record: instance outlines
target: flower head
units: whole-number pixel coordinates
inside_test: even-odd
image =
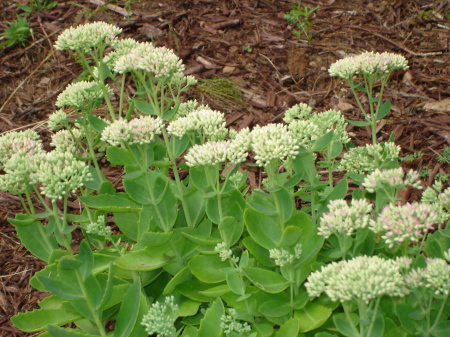
[[[188,152],[185,157],[186,163],[189,167],[200,166],[212,166],[226,161],[229,143],[226,141],[220,140],[222,141],[216,141],[208,142],[204,144],[197,144],[190,148]]]
[[[37,170],[32,175],[32,184],[42,184],[41,189],[42,194],[53,200],[61,199],[64,196],[71,192],[75,192],[79,188],[84,185],[84,181],[92,179],[88,166],[83,162],[77,160],[72,154],[55,151],[39,155],[39,160],[37,164]]]
[[[82,110],[87,106],[103,98],[103,94],[102,90],[98,89],[94,90],[89,90],[96,84],[95,82],[82,81],[78,82],[69,84],[63,92],[59,94],[56,102],[56,106],[60,107],[67,106]],[[112,94],[112,88],[107,87],[109,94]]]
[[[187,116],[178,118],[171,122],[167,128],[168,133],[179,138],[183,137],[187,132],[196,131],[200,133],[204,138],[212,141],[223,140],[227,135],[229,131],[225,128],[226,123],[224,114],[218,111],[213,110],[208,107],[201,106],[200,108],[190,112]]]
[[[298,243],[294,247],[293,252],[290,250],[286,248],[274,248],[269,250],[270,258],[274,260],[276,265],[280,267],[282,267],[288,264],[292,264],[297,260],[299,259],[302,253],[302,245]]]
[[[296,141],[288,130],[286,126],[282,124],[271,124],[262,127],[258,125],[251,131],[251,147],[255,155],[256,163],[260,166],[266,166],[274,160],[278,160],[282,161],[296,156],[299,148]]]
[[[337,61],[330,66],[329,71],[330,75],[339,77],[345,80],[350,80],[355,75],[374,75],[383,76],[391,74],[395,70],[401,69],[406,70],[408,68],[406,59],[400,55],[386,52],[380,53],[370,52],[366,52],[359,55],[342,59]]]
[[[228,309],[229,315],[225,314],[221,316],[221,322],[220,327],[225,331],[223,332],[227,335],[233,332],[237,333],[241,337],[243,333],[251,331],[251,327],[247,322],[241,323],[236,320],[238,316],[236,311],[233,307]]]
[[[345,119],[341,112],[331,109],[324,112],[313,114],[310,116],[309,120],[314,123],[318,126],[319,132],[315,137],[319,138],[323,136],[330,131],[334,129],[334,139],[338,139],[343,143],[349,143],[350,139],[346,130],[348,124]]]
[[[84,135],[82,131],[74,128],[71,131],[67,130],[61,130],[52,135],[52,142],[49,144],[53,147],[55,147],[55,151],[72,153],[73,154],[77,153],[78,150],[80,150],[79,145],[80,140],[84,138]]]
[[[0,137],[0,169],[4,165],[6,161],[10,159],[13,155],[20,151],[31,152],[32,154],[42,152],[42,143],[39,138],[39,135],[32,129],[18,132],[11,132],[7,133]]]
[[[420,184],[418,172],[410,171],[405,175],[402,168],[382,170],[377,169],[365,178],[362,185],[365,187],[368,192],[373,193],[378,190],[386,187],[390,188],[399,189],[411,186],[421,190],[422,186]]]
[[[416,242],[434,225],[442,222],[440,215],[435,206],[423,203],[407,203],[401,206],[390,204],[384,207],[382,211],[376,220],[371,220],[370,227],[372,231],[383,233],[382,237],[390,248],[403,244],[405,242]]]
[[[159,117],[143,116],[129,121],[121,118],[113,122],[103,129],[101,140],[108,142],[110,145],[117,146],[124,142],[130,144],[139,144],[141,145],[150,143],[154,140],[155,136],[162,132],[163,122]]]
[[[87,53],[93,48],[98,46],[100,44],[110,44],[115,39],[117,35],[121,33],[122,29],[110,24],[103,22],[96,22],[92,23],[89,23],[75,27],[71,27],[67,29],[61,34],[59,36],[55,44],[55,50],[76,50]]]
[[[64,127],[67,127],[68,123],[68,117],[62,108],[49,116],[48,122],[47,124],[49,129],[53,131],[58,130]]]
[[[151,44],[147,43],[141,43],[128,53],[117,58],[115,62],[114,71],[121,73],[137,71],[143,71],[151,75],[152,77],[157,78],[168,77],[175,73],[184,71],[184,66],[178,56],[171,50],[165,47],[155,47]]]
[[[413,289],[419,287],[424,287],[430,290],[434,295],[439,296],[445,296],[449,295],[450,291],[450,266],[446,260],[438,258],[427,258],[426,261],[427,265],[426,268],[421,268],[413,270],[408,274],[405,278],[409,288]]]
[[[368,144],[364,147],[355,147],[350,149],[344,156],[340,163],[338,170],[346,170],[350,172],[363,174],[367,172],[371,172],[383,164],[389,163],[399,158],[400,147],[391,142],[380,144]]]
[[[403,296],[409,293],[400,270],[400,266],[393,260],[386,260],[376,256],[359,256],[351,260],[345,260],[331,263],[322,268],[322,270],[311,273],[305,285],[309,296],[314,297],[319,297],[324,291],[332,301],[347,302],[361,300],[367,304],[372,300],[385,295],[394,297]]]
[[[365,199],[353,199],[350,206],[345,200],[331,200],[328,207],[328,212],[323,214],[320,220],[320,225],[318,229],[318,234],[328,238],[333,234],[339,235],[344,234],[350,236],[357,230],[368,226],[371,218],[370,213],[372,210],[371,204]]]
[[[286,123],[290,124],[291,123],[295,120],[305,120],[309,118],[311,114],[312,110],[312,108],[306,104],[304,103],[294,105],[285,112],[285,116],[283,119]]]
[[[105,217],[104,215],[99,215],[97,219],[97,221],[89,223],[87,226],[86,231],[89,234],[95,234],[104,237],[110,237],[112,234],[111,228],[108,226],[106,226]]]
[[[143,316],[141,323],[145,328],[146,331],[149,335],[156,334],[160,337],[176,337],[176,329],[174,325],[175,321],[178,317],[179,310],[179,306],[174,303],[174,296],[170,296],[166,297],[164,303],[158,302],[153,303],[147,314]]]
[[[5,175],[0,175],[0,190],[9,192],[10,194],[17,195],[24,193],[32,182],[31,174],[37,170],[37,163],[38,153],[44,153],[40,147],[37,151],[20,150],[14,154],[5,162],[3,170],[5,171]]]

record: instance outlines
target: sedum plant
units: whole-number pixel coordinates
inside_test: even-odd
[[[0,190],[19,196],[25,212],[10,220],[23,244],[31,253],[48,264],[29,281],[35,289],[49,294],[35,310],[17,314],[11,321],[21,331],[40,332],[43,337],[145,336],[184,337],[333,336],[371,337],[386,336],[444,336],[449,333],[448,316],[450,234],[445,225],[448,219],[450,189],[439,184],[425,190],[422,201],[403,205],[398,202],[402,188],[421,188],[417,173],[398,169],[399,148],[390,142],[350,150],[340,159],[345,144],[349,143],[345,118],[336,110],[315,113],[303,103],[286,111],[285,122],[236,131],[226,128],[224,115],[194,101],[181,102],[182,93],[194,84],[196,79],[182,75],[183,65],[171,50],[117,37],[121,30],[102,22],[73,27],[60,35],[55,48],[74,50],[92,75],[93,81],[73,83],[56,98],[60,109],[49,118],[49,128],[55,131],[50,152],[44,151],[39,135],[33,131],[13,132],[0,137]],[[109,163],[120,168],[121,175],[112,182],[104,175],[98,159],[104,156]],[[246,166],[258,166],[262,178],[256,190],[248,188]],[[77,198],[82,206],[80,215],[68,212],[69,197]],[[109,107],[109,116],[103,119],[94,114],[101,103]],[[136,91],[126,96],[123,83],[131,79]],[[72,233],[76,230],[84,235],[80,245],[73,245]],[[76,120],[70,120],[64,111],[65,106],[75,108]],[[347,201],[349,176],[354,184],[351,201]],[[335,183],[332,173],[342,171],[343,178]],[[36,203],[41,203],[45,212],[37,213]],[[111,95],[120,96],[113,107]]]

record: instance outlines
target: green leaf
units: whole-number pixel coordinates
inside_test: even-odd
[[[212,305],[211,307],[207,309],[204,317],[200,323],[200,327],[198,333],[198,337],[222,337],[221,319],[225,312],[223,304],[219,297]]]
[[[35,310],[17,314],[17,315],[12,317],[11,321],[17,329],[26,332],[33,332],[45,330],[49,324],[53,325],[57,325],[61,326],[72,322],[77,320],[81,318],[80,315],[72,311],[68,311],[62,308],[56,309],[35,309]]]
[[[437,239],[433,238],[432,240],[427,240],[425,244],[425,248],[424,251],[427,255],[428,257],[433,258],[444,258],[444,251],[440,243]]]
[[[351,120],[347,119],[346,121],[351,124],[355,126],[360,127],[370,126],[372,124],[368,121],[359,121]]]
[[[109,146],[106,151],[106,155],[107,159],[111,164],[116,165],[131,165],[133,162],[133,155],[128,150],[121,147],[111,146]]]
[[[270,258],[270,254],[268,250],[257,244],[251,236],[250,236],[243,238],[242,242],[244,245],[252,255],[259,262],[264,266],[272,268],[276,266],[274,260]]]
[[[300,325],[299,319],[295,317],[292,317],[283,324],[275,335],[277,337],[296,337],[299,335]]]
[[[39,282],[50,292],[55,295],[65,299],[74,300],[83,298],[83,293],[78,282],[75,271],[72,269],[65,269],[59,268],[54,264],[46,267],[42,272],[36,273],[36,277]]]
[[[358,337],[358,336],[353,330],[351,323],[347,321],[347,320],[344,314],[336,314],[338,315],[333,315],[333,321],[335,325],[339,332],[345,336],[352,337]],[[353,324],[357,325],[359,320],[359,316],[358,318],[355,314],[352,315],[357,317],[355,321],[352,316],[352,318]]]
[[[230,274],[226,274],[226,281],[229,288],[232,292],[236,294],[241,296],[245,295],[246,286],[240,276],[234,273],[228,273]]]
[[[243,269],[246,276],[255,286],[264,291],[268,293],[278,293],[286,289],[289,285],[288,281],[284,277],[277,273],[273,271],[265,269],[252,267],[243,268]]]
[[[247,198],[247,202],[250,207],[259,212],[268,215],[273,216],[278,214],[277,210],[275,204],[274,206],[273,196],[269,194],[257,191],[253,191],[252,195],[251,195]]]
[[[396,328],[390,330],[386,332],[383,336],[384,337],[406,337],[410,336],[407,332],[400,327],[396,327]],[[449,335],[445,335],[441,337],[448,336]]]
[[[288,220],[289,220],[293,213],[295,209],[294,197],[291,194],[286,188],[281,187],[276,190],[272,192],[274,198],[275,204],[279,206],[277,206],[277,212],[279,220],[283,226]]]
[[[287,226],[283,231],[282,236],[280,240],[277,244],[278,247],[290,247],[295,245],[298,241],[302,234],[302,232],[300,228],[296,226]]]
[[[137,277],[125,295],[119,311],[115,325],[114,337],[129,337],[130,334],[134,327],[137,322],[141,292],[141,284],[140,279],[141,278]]]
[[[280,240],[282,235],[282,231],[277,222],[273,217],[270,217],[265,214],[252,209],[246,209],[244,213],[244,218],[245,224],[249,233],[256,243],[263,247],[267,249],[271,249],[275,248],[277,244]]]
[[[244,221],[236,221],[235,217],[229,216],[225,216],[222,220],[218,225],[218,229],[220,230],[221,236],[223,240],[227,245],[232,246],[239,240],[242,235],[244,228]],[[235,207],[239,207],[237,204]]]
[[[191,220],[194,227],[199,224],[203,217],[205,213],[205,209],[204,192],[201,191],[195,188],[191,188],[183,197],[186,204],[188,208],[189,216]]]
[[[139,212],[143,206],[130,199],[126,193],[118,193],[113,195],[84,196],[80,196],[79,199],[81,201],[86,205],[92,208],[103,211],[108,212],[126,213],[131,212]]]
[[[193,235],[186,232],[182,232],[182,235],[185,237],[190,241],[200,246],[214,246],[223,241],[219,238],[208,236]]]
[[[115,265],[120,268],[124,270],[139,271],[149,271],[158,269],[162,267],[169,262],[163,256],[151,257],[147,254],[145,250],[138,250],[136,251],[131,251],[115,260]]]
[[[189,266],[191,273],[195,276],[201,281],[207,283],[218,283],[226,280],[226,274],[221,271],[222,268],[229,267],[228,261],[222,261],[218,255],[197,255],[189,261]]]
[[[312,151],[317,152],[319,152],[326,148],[331,142],[333,138],[334,132],[334,130],[332,130],[328,132],[323,136],[317,140],[315,142],[313,146]]]
[[[116,224],[119,228],[122,233],[128,238],[134,241],[137,241],[139,236],[140,230],[138,223],[141,217],[141,213],[145,211],[145,207],[143,207],[141,212],[137,213],[138,212],[128,213],[114,213],[114,219]]]
[[[300,329],[299,327],[300,332],[307,332],[318,328],[324,324],[330,316],[332,312],[332,310],[328,308],[318,304],[311,302],[306,305],[303,309],[297,310],[294,313],[294,317],[297,317],[300,323]]]
[[[82,263],[80,270],[82,276],[84,281],[88,278],[92,271],[94,261],[93,254],[91,247],[87,241],[86,240],[82,240],[82,241],[79,248],[78,260]]]
[[[55,337],[98,337],[98,335],[93,335],[78,329],[64,328],[58,327],[53,325],[49,325],[48,328],[48,332],[52,334]]]
[[[172,293],[175,289],[177,285],[185,283],[186,285],[192,278],[192,274],[188,266],[186,266],[186,267],[182,269],[175,275],[172,278],[166,285],[163,292],[163,295],[166,295]]]
[[[104,122],[106,121],[104,120],[99,117],[92,115],[87,115],[90,126],[91,125],[93,129],[100,133],[102,133],[104,129],[104,128],[108,126],[108,123]]]
[[[389,101],[385,101],[382,105],[378,111],[376,116],[376,120],[379,120],[383,118],[389,113],[391,106],[391,102]]]
[[[225,284],[220,284],[220,285],[209,288],[207,290],[199,291],[199,294],[207,296],[216,298],[217,297],[221,297],[225,294],[230,292],[230,291],[229,287]]]
[[[165,244],[169,241],[173,234],[173,232],[164,233],[158,232],[144,232],[139,240],[139,243],[145,246],[152,247],[156,247],[161,246]]]
[[[134,100],[133,101],[135,106],[138,110],[144,114],[149,115],[156,115],[156,113],[153,107],[150,103],[144,101]]]
[[[340,141],[335,141],[332,146],[331,155],[329,159],[333,159],[340,155],[343,149],[343,143]]]
[[[33,221],[28,217],[20,214],[16,214],[16,219],[8,219],[9,222],[15,224],[16,233],[22,243],[33,255],[42,260],[48,262],[51,254],[54,250],[58,248],[58,245],[54,237],[46,235],[46,227],[44,227],[40,221],[33,219]]]
[[[278,299],[266,301],[261,305],[259,306],[258,311],[265,316],[270,317],[281,317],[286,315],[289,314],[292,309],[290,305],[289,306],[289,301],[284,298],[280,298]]]
[[[208,284],[202,282],[194,278],[188,282],[184,282],[177,285],[176,288],[182,295],[195,301],[206,302],[210,302],[211,298],[207,296],[201,294],[201,292],[208,290],[211,286]]]
[[[109,180],[105,180],[100,186],[98,192],[99,195],[103,194],[107,194],[112,195],[116,194],[116,190],[114,186]]]
[[[367,335],[367,337],[383,337],[384,335],[384,329],[385,325],[384,320],[382,315],[377,315],[373,324],[373,328],[370,334]]]
[[[173,150],[173,156],[176,158],[180,156],[185,152],[188,147],[190,143],[189,139],[187,135],[185,135],[181,138],[177,137],[171,137],[170,140],[170,145]]]

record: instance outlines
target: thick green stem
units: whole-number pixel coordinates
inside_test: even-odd
[[[373,328],[377,315],[378,310],[381,297],[379,297],[376,302],[375,307],[372,314],[372,317],[367,334],[366,336],[369,337],[371,335]]]
[[[439,323],[439,321],[441,317],[448,300],[448,295],[446,295],[442,302],[441,306],[434,322],[430,329],[428,331],[426,335],[426,337],[430,336]],[[430,315],[431,307],[427,314],[428,321]],[[427,328],[429,325],[430,324],[427,324]]]
[[[347,319],[347,320],[351,327],[355,337],[364,337],[362,336],[361,336],[353,322],[350,315],[349,309],[346,302],[342,304],[344,311],[345,315]]]

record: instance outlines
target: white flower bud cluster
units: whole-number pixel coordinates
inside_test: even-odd
[[[121,118],[113,122],[103,129],[101,139],[114,146],[119,146],[123,142],[130,144],[139,144],[141,145],[150,143],[154,140],[155,136],[161,134],[164,123],[159,117],[143,116],[129,121]]]
[[[38,134],[33,130],[29,129],[24,131],[16,132],[11,132],[7,133],[0,137],[0,168],[2,168],[5,163],[11,156],[20,151],[32,152],[33,153],[38,153],[42,151],[42,143]]]
[[[327,239],[333,234],[339,235],[344,234],[350,237],[357,229],[368,227],[371,217],[372,205],[365,199],[353,199],[350,206],[346,201],[341,199],[339,200],[331,200],[328,207],[328,212],[323,214],[320,220],[320,224],[318,230],[318,234],[323,236]]]
[[[37,151],[33,151],[21,150],[12,155],[4,164],[5,175],[0,175],[0,190],[3,191],[8,192],[13,195],[19,195],[25,192],[28,187],[31,183],[31,174],[37,170],[37,158],[36,153],[43,153],[42,148],[36,148]]]
[[[286,110],[283,120],[288,124],[292,123],[295,120],[305,120],[309,118],[311,114],[312,110],[312,108],[306,104],[304,103],[299,103]]]
[[[228,147],[229,143],[226,141],[220,140],[222,141],[216,141],[208,142],[204,144],[197,144],[190,148],[188,152],[185,156],[185,160],[187,165],[191,167],[199,166],[214,165],[225,162],[227,157]]]
[[[380,144],[368,144],[364,147],[355,147],[350,149],[343,157],[338,168],[338,170],[363,174],[367,172],[371,172],[380,166],[376,163],[382,163],[392,161],[398,159],[400,151],[400,147],[390,142],[386,143]]]
[[[196,78],[192,76],[186,76],[181,72],[176,72],[175,74],[174,72],[170,79],[170,85],[174,87],[181,88],[186,82],[186,86],[191,86],[196,84],[197,82]]]
[[[265,166],[274,160],[278,160],[282,161],[290,158],[294,158],[298,153],[299,145],[298,147],[297,142],[288,130],[286,125],[281,124],[271,124],[262,127],[258,125],[251,131],[251,147],[255,155],[256,163],[259,166]]]
[[[442,223],[441,217],[434,205],[413,202],[398,206],[390,204],[384,207],[376,220],[371,220],[370,229],[376,233],[384,233],[382,236],[389,248],[403,244],[405,242],[416,242],[423,237],[424,233],[433,227],[433,225]]]
[[[79,188],[84,185],[84,181],[92,179],[91,175],[88,171],[88,167],[84,162],[78,161],[71,153],[64,153],[57,151],[54,151],[39,155],[39,159],[37,169],[32,175],[32,184],[42,184],[41,189],[42,194],[53,200],[61,199],[65,195],[72,191],[73,193]]]
[[[240,336],[246,332],[247,332],[251,331],[251,327],[247,322],[241,323],[237,321],[237,317],[238,317],[236,310],[233,308],[229,308],[228,311],[230,315],[225,314],[221,316],[221,322],[220,327],[224,330],[224,334],[227,335],[233,332],[238,334]]]
[[[178,56],[171,50],[165,47],[155,47],[149,43],[141,43],[129,53],[118,57],[115,62],[114,71],[121,73],[137,71],[143,71],[156,78],[168,77],[175,73],[184,71],[184,66]]]
[[[55,131],[67,126],[68,124],[68,117],[62,108],[49,116],[47,124],[49,130]]]
[[[394,260],[386,260],[376,256],[359,256],[351,260],[345,260],[329,264],[322,268],[322,270],[311,273],[305,285],[305,286],[310,297],[318,297],[325,292],[332,301],[348,302],[362,300],[367,304],[372,300],[383,296],[402,297],[408,294],[408,290],[404,279],[400,271],[400,268]]]
[[[283,248],[274,248],[269,250],[270,258],[274,260],[275,264],[280,267],[282,267],[288,264],[292,264],[297,260],[299,259],[302,253],[302,245],[298,243],[294,246],[294,250],[292,254],[289,249]]]
[[[221,261],[225,261],[233,258],[233,252],[225,242],[220,242],[222,243],[219,243],[215,246],[214,251],[218,253],[220,258],[221,258]]]
[[[112,43],[113,48],[114,46],[114,51],[111,52],[106,55],[103,60],[104,62],[105,63],[110,65],[114,64],[117,59],[122,56],[128,54],[133,50],[138,47],[140,43],[134,39],[130,38],[125,38],[127,39],[115,39]]]
[[[450,294],[450,266],[446,260],[438,258],[427,258],[426,261],[427,265],[426,268],[421,268],[413,270],[405,277],[406,282],[409,288],[412,289],[420,287],[424,287],[428,289],[436,296],[446,296]]]
[[[150,335],[157,334],[158,337],[176,337],[176,329],[174,325],[175,321],[178,317],[179,310],[179,306],[174,303],[174,296],[170,296],[165,298],[165,302],[163,304],[159,302],[153,303],[147,314],[142,317],[141,325],[145,327],[145,331]]]
[[[99,215],[96,222],[92,222],[87,225],[86,232],[89,234],[93,234],[98,235],[104,237],[110,237],[112,234],[111,228],[108,226],[106,226],[105,216],[103,215]]]
[[[80,149],[78,146],[80,140],[84,139],[84,135],[82,131],[74,128],[71,131],[67,130],[61,130],[52,135],[51,140],[50,146],[55,147],[55,151],[73,153],[71,154],[76,154]]]
[[[170,123],[167,128],[168,133],[173,136],[181,138],[189,131],[197,131],[203,134],[206,139],[213,141],[222,140],[227,136],[228,132],[226,128],[226,123],[224,114],[218,111],[213,110],[208,107],[203,106],[191,112],[187,116],[178,118]]]
[[[359,55],[342,59],[337,61],[330,66],[329,71],[330,75],[339,77],[345,80],[350,80],[355,75],[370,75],[372,74],[381,76],[392,73],[395,70],[401,69],[406,70],[408,67],[406,59],[400,55],[386,52],[380,53],[370,52],[366,52]]]
[[[402,168],[390,169],[385,170],[381,170],[377,168],[377,169],[365,178],[362,185],[365,187],[368,192],[373,193],[378,190],[385,188],[389,188],[400,189],[409,186],[419,189],[422,189],[419,178],[420,178],[418,173],[411,170],[405,175]]]
[[[122,32],[122,29],[110,24],[103,22],[96,22],[92,23],[89,23],[75,27],[71,27],[67,29],[61,34],[59,36],[55,44],[55,50],[69,50],[80,51],[84,53],[88,53],[93,48],[101,44],[111,44],[116,38],[116,36]]]
[[[59,107],[67,106],[82,110],[90,103],[103,98],[103,93],[101,89],[93,90],[87,90],[97,84],[95,82],[83,81],[78,82],[69,84],[66,88],[62,93],[58,95],[55,105]],[[112,89],[107,85],[107,89],[109,96],[113,93]]]
[[[179,117],[184,117],[188,115],[197,109],[199,105],[197,100],[193,99],[195,100],[189,100],[180,104],[178,108],[177,115]]]
[[[292,136],[297,142],[298,145],[303,146],[310,149],[313,145],[312,141],[317,139],[317,136],[320,132],[320,130],[316,123],[315,123],[310,120],[299,120],[295,119],[288,125],[288,129]]]
[[[346,130],[348,124],[345,119],[341,112],[331,109],[326,111],[319,113],[311,115],[309,120],[317,125],[320,131],[320,133],[316,135],[317,139],[323,136],[329,131],[334,130],[334,139],[338,138],[342,143],[349,143],[350,139]]]

